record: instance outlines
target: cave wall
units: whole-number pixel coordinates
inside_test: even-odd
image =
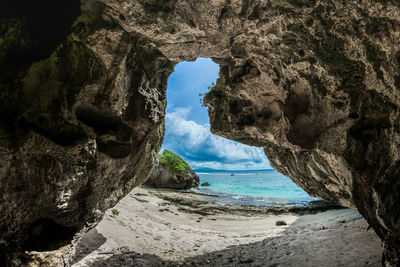
[[[397,1],[364,0],[360,1],[277,0],[273,1],[225,0],[202,1],[188,0],[112,0],[96,1],[82,0],[79,16],[71,5],[71,18],[61,23],[72,23],[71,31],[48,45],[45,53],[32,52],[36,44],[47,41],[26,26],[25,14],[17,16],[11,12],[1,20],[1,38],[0,66],[10,71],[1,77],[2,95],[0,138],[1,142],[0,176],[3,216],[0,222],[0,245],[5,251],[24,243],[36,221],[45,218],[78,232],[87,222],[96,223],[107,208],[112,206],[130,190],[145,181],[163,139],[166,81],[175,63],[200,57],[210,57],[220,65],[220,76],[216,86],[204,99],[209,109],[211,129],[216,134],[247,144],[263,147],[273,166],[311,194],[359,210],[384,241],[385,251],[382,263],[388,266],[399,264],[400,201],[399,120],[400,68],[399,29],[400,7]],[[43,24],[53,17],[38,16]],[[24,58],[11,67],[12,58]],[[32,58],[29,53],[41,56]]]
[[[67,1],[53,5],[49,1],[41,1],[35,9],[17,12],[14,5],[28,4],[27,9],[31,8],[30,1],[19,1],[1,7],[0,36],[1,101],[0,112],[0,208],[3,214],[0,218],[0,263],[12,266],[26,265],[31,259],[24,254],[23,250],[46,251],[59,249],[69,244],[74,235],[82,229],[95,226],[101,219],[106,209],[112,207],[133,188],[143,183],[151,171],[156,156],[161,146],[164,134],[165,93],[168,75],[173,71],[173,64],[146,40],[139,36],[129,34],[104,12],[106,6],[100,2],[88,1],[81,6],[79,1]],[[47,12],[64,12],[71,15],[55,19],[59,15]],[[55,262],[44,262],[36,264],[54,266]],[[55,261],[63,264],[59,256]],[[38,36],[38,30],[44,31]]]

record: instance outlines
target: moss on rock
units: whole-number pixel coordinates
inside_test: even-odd
[[[11,19],[7,20],[2,18],[0,21],[0,67],[8,57],[9,59],[13,55],[19,53],[24,50],[29,46],[29,42],[27,39],[27,34],[24,22],[20,19]]]
[[[63,115],[64,112],[71,109],[77,95],[82,87],[94,79],[98,78],[101,73],[100,63],[96,59],[92,51],[81,42],[69,37],[66,41],[61,44],[49,58],[35,63],[31,66],[23,80],[22,92],[25,103],[18,109],[23,110],[23,114],[19,120],[20,126],[31,129],[51,139],[57,143],[64,145],[69,145],[75,140],[84,137],[83,131],[78,126],[66,121]]]
[[[182,173],[184,172],[186,168],[190,168],[189,164],[184,161],[181,157],[170,151],[165,149],[162,154],[159,154],[160,162],[161,165],[169,165],[170,169],[172,173]]]
[[[199,177],[181,157],[170,151],[164,150],[162,154],[159,154],[159,163],[155,165],[150,176],[144,185],[151,187],[158,188],[179,189],[187,189],[191,188],[198,187],[200,181]]]

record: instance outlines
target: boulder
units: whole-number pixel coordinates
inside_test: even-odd
[[[206,182],[204,182],[200,185],[204,187],[211,186],[210,183]]]
[[[186,162],[173,152],[167,150],[163,150],[165,151],[159,155],[159,160],[145,184],[147,186],[158,188],[179,189],[187,189],[199,186],[199,178]]]

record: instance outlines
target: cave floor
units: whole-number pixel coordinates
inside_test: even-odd
[[[368,230],[367,222],[356,212],[350,209],[331,210],[315,214],[303,215],[289,213],[280,215],[258,214],[239,215],[228,213],[219,213],[211,215],[200,215],[189,211],[182,205],[160,198],[156,190],[136,188],[113,208],[108,211],[98,226],[86,234],[78,245],[74,267],[89,266],[284,266],[379,266],[382,250],[380,240],[372,230]],[[276,226],[276,221],[285,221],[288,225]],[[118,210],[118,215],[114,214],[113,209]]]

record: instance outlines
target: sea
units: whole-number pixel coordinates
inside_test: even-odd
[[[289,178],[272,169],[270,170],[242,171],[200,171],[196,172],[200,179],[200,184],[208,182],[211,186],[200,186],[194,190],[207,196],[212,200],[221,204],[247,206],[305,206],[314,201],[321,200],[320,198],[312,197],[299,187]]]

